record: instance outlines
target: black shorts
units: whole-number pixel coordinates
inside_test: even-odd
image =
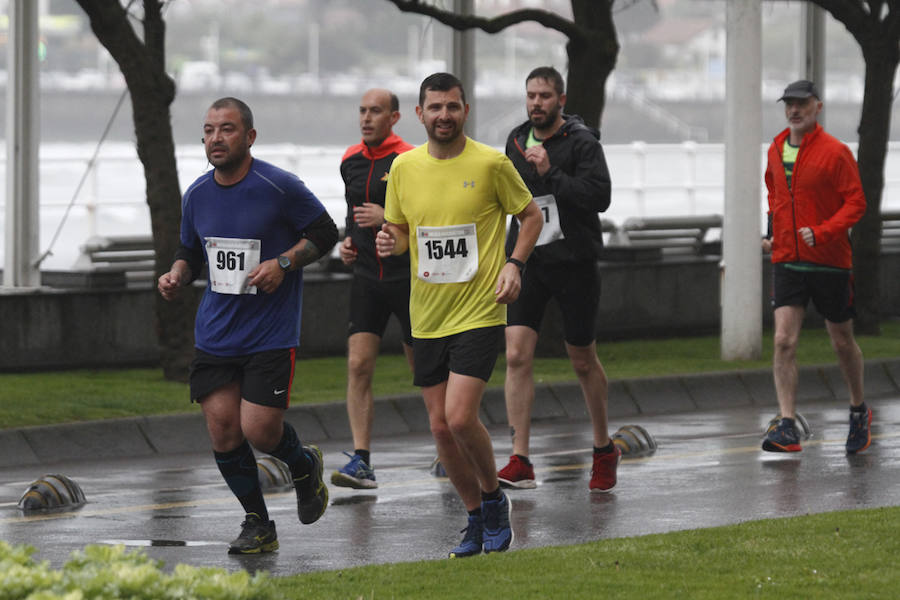
[[[244,356],[228,357],[213,355],[197,349],[190,368],[190,392],[192,401],[200,401],[215,390],[234,381],[239,381],[241,397],[249,402],[260,405],[278,408],[287,408],[290,403],[290,395],[294,371],[296,348],[265,351]]]
[[[383,337],[391,314],[396,315],[401,327],[404,342],[408,345],[412,345],[412,340],[409,310],[410,280],[406,278],[393,281],[381,281],[355,276],[351,285],[348,336],[364,331]]]
[[[507,315],[508,325],[528,326],[538,332],[549,300],[553,297],[559,306],[563,322],[565,341],[572,346],[587,346],[596,340],[595,326],[600,294],[600,278],[596,262],[592,260],[574,263],[543,264],[536,260],[530,260],[524,274],[521,293],[515,302],[509,305]]]
[[[774,309],[783,306],[801,306],[805,309],[810,299],[819,313],[827,320],[834,323],[842,323],[856,316],[854,301],[854,290],[852,273],[848,270],[821,271],[817,270],[799,270],[788,268],[784,263],[775,263],[773,267],[773,286],[772,305]]]
[[[450,372],[479,378],[485,381],[489,380],[501,348],[504,326],[489,327],[473,329],[442,338],[415,338],[413,343],[414,359],[414,385],[424,387],[434,386],[448,380]]]

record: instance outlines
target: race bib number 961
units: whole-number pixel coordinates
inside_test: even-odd
[[[209,269],[209,281],[212,291],[223,294],[257,294],[257,287],[248,285],[248,273],[259,265],[260,259],[260,240],[251,239],[208,237],[205,244]]]
[[[462,225],[439,227],[418,227],[416,231],[418,254],[418,278],[429,283],[456,283],[470,281],[478,270],[478,250],[475,223]]]

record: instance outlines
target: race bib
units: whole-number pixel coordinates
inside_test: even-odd
[[[535,246],[542,246],[557,240],[564,238],[560,225],[558,208],[554,196],[552,194],[536,197],[533,199],[540,209],[543,217],[543,226],[541,232]]]
[[[473,223],[463,225],[439,227],[418,227],[416,231],[418,254],[418,278],[429,283],[456,283],[470,281],[475,275],[478,268],[478,253],[476,227]]]
[[[209,283],[212,290],[217,293],[237,295],[244,294],[257,294],[257,287],[248,285],[248,274],[260,264],[260,240],[250,239],[207,237],[205,244],[209,268]]]

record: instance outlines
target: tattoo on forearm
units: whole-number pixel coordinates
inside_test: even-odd
[[[317,246],[312,241],[307,238],[301,247],[294,251],[293,260],[293,264],[298,268],[305,266],[314,262],[320,258],[321,253]]]

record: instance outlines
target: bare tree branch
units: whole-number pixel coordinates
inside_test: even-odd
[[[398,7],[401,11],[415,13],[431,17],[457,30],[479,29],[491,34],[496,33],[511,26],[528,21],[535,21],[548,28],[558,31],[571,38],[582,38],[590,35],[590,31],[552,12],[539,9],[522,9],[508,12],[493,18],[486,18],[473,15],[461,15],[418,0],[387,0]]]

